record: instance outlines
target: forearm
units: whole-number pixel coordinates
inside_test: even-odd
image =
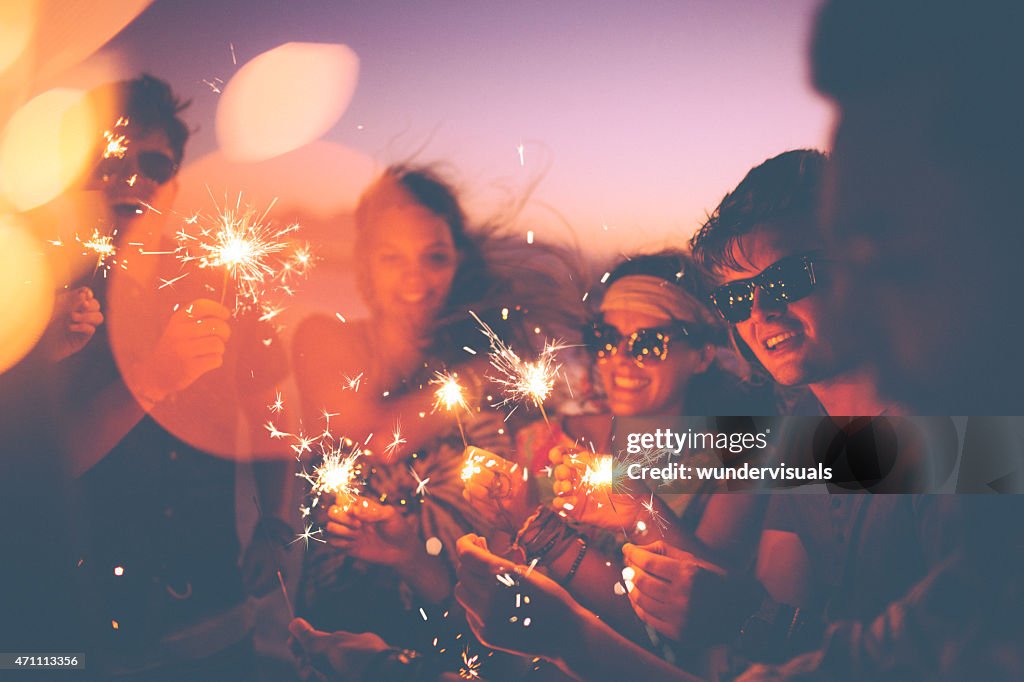
[[[418,594],[431,603],[440,603],[446,600],[451,596],[454,584],[454,580],[448,565],[440,556],[430,556],[420,550],[409,560],[396,565],[395,569],[401,579]]]
[[[640,641],[644,634],[641,624],[630,604],[625,592],[618,594],[614,586],[621,581],[622,562],[618,560],[613,561],[593,548],[588,546],[570,581],[566,581],[582,550],[580,543],[575,541],[565,552],[551,560],[545,570],[548,575],[565,586],[580,604],[599,615],[618,632],[635,641]]]
[[[579,617],[580,625],[574,645],[567,647],[563,656],[556,663],[567,674],[585,680],[617,682],[641,677],[648,682],[699,682],[699,679],[671,665],[620,635],[593,614],[582,612]]]
[[[70,463],[72,475],[77,478],[83,475],[103,459],[139,423],[146,413],[124,382],[118,379],[96,394],[85,399],[81,396],[67,396],[64,401],[64,420],[63,439]]]

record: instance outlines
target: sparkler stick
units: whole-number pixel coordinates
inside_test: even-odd
[[[278,566],[276,573],[282,594],[289,612],[290,620],[295,619],[295,612],[284,581],[280,567],[282,563],[279,556],[276,544],[264,528],[263,531],[266,538],[271,541],[275,558],[275,562]],[[257,496],[253,494],[252,498],[257,510],[259,519],[263,519],[263,512]]]

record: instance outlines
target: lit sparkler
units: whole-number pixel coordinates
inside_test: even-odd
[[[297,223],[280,228],[266,220],[277,199],[261,215],[252,207],[242,203],[241,192],[234,206],[226,206],[213,217],[199,216],[196,221],[186,220],[186,224],[199,226],[198,234],[192,234],[183,228],[176,234],[180,249],[178,257],[181,262],[196,262],[200,268],[224,268],[221,302],[226,297],[228,280],[232,280],[236,287],[236,311],[244,304],[256,305],[267,287],[282,276],[282,265],[277,256],[290,245],[281,238],[299,228]]]
[[[465,397],[463,387],[458,383],[456,375],[445,372],[435,372],[434,378],[430,383],[439,386],[435,391],[434,411],[443,408],[454,415],[464,446],[469,447],[458,410],[468,410],[469,406]]]
[[[497,372],[497,376],[488,376],[502,387],[506,398],[497,405],[516,403],[532,402],[539,410],[547,423],[548,419],[543,403],[552,391],[561,366],[556,360],[557,353],[564,346],[551,342],[546,343],[538,359],[531,361],[524,360],[494,332],[492,328],[471,311],[470,313],[479,324],[482,332],[488,339],[491,347],[490,364]]]
[[[324,452],[321,464],[315,467],[311,473],[303,471],[297,475],[309,482],[314,499],[314,505],[323,495],[334,495],[340,500],[346,501],[357,496],[360,492],[362,467],[359,461],[363,454],[359,448],[347,453],[336,447],[331,447],[328,451]]]
[[[117,233],[116,229],[111,235],[104,235],[99,232],[98,228],[94,228],[92,234],[84,240],[76,234],[75,238],[82,246],[85,253],[91,253],[96,255],[96,265],[94,271],[103,268],[105,277],[110,268],[110,265],[116,263],[115,257],[117,252],[117,248],[114,243],[114,237]]]

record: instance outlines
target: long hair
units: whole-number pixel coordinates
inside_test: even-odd
[[[470,225],[454,187],[434,167],[400,164],[387,167],[380,181],[363,196],[356,211],[356,224],[361,234],[367,229],[372,194],[380,182],[393,182],[418,204],[447,222],[458,257],[458,264],[445,304],[436,316],[427,352],[444,363],[456,364],[466,359],[469,351],[481,354],[488,350],[490,344],[469,312],[476,314],[521,355],[531,356],[545,338],[560,337],[578,330],[583,314],[579,255],[566,248],[540,243],[526,244],[519,235],[514,235],[501,225]]]

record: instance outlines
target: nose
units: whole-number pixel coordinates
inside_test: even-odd
[[[755,321],[768,321],[782,314],[788,304],[784,301],[778,301],[774,297],[769,295],[760,287],[754,287],[753,300],[751,314],[751,319]]]

